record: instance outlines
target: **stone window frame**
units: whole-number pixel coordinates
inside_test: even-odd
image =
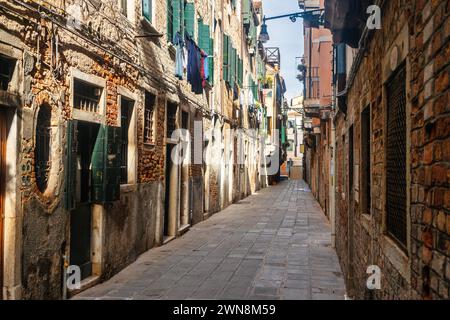
[[[407,23],[405,24],[387,51],[382,61],[382,89],[383,117],[383,141],[387,142],[387,110],[388,106],[387,95],[387,84],[392,74],[404,63],[406,64],[406,129],[407,132],[406,137],[406,199],[406,236],[407,242],[404,249],[395,241],[391,237],[387,232],[386,192],[387,188],[386,179],[386,170],[383,170],[382,199],[382,231],[381,244],[382,250],[389,261],[405,280],[409,283],[411,279],[411,265],[412,261],[411,238],[411,217],[410,213],[411,203],[411,193],[409,192],[411,185],[411,176],[409,168],[409,164],[411,160],[410,145],[411,147],[411,102],[409,98],[411,95],[411,63],[408,54],[410,49],[409,40],[409,29]],[[387,160],[387,147],[385,142],[383,148],[383,167],[386,168]],[[394,54],[392,50],[398,50],[398,55]]]
[[[4,251],[3,262],[1,272],[3,272],[3,287],[0,287],[3,291],[4,295],[12,299],[21,299],[22,295],[22,274],[21,270],[22,250],[21,241],[17,241],[21,236],[19,225],[21,220],[21,207],[18,202],[18,185],[21,174],[20,168],[19,149],[18,142],[21,136],[21,124],[19,106],[15,105],[7,109],[8,116],[7,120],[9,128],[6,144],[7,155],[6,160],[6,166],[12,174],[6,184],[4,202],[3,243],[3,247],[9,249]],[[0,44],[0,54],[16,59],[16,63],[7,92],[16,94],[22,92],[27,92],[25,83],[26,79],[25,66],[25,61],[29,61],[27,53],[17,46],[16,38],[6,37]]]
[[[143,0],[138,0],[140,12],[138,13],[138,17],[139,15],[141,21],[148,26],[156,31],[156,18],[157,4],[156,0],[149,0],[151,5],[151,11],[152,9],[151,16],[151,21],[149,21],[145,16],[144,18],[142,4]],[[136,0],[132,0],[133,2]]]
[[[90,74],[83,72],[80,70],[75,68],[71,68],[70,73],[70,94],[69,105],[72,112],[72,118],[75,120],[98,123],[99,124],[106,124],[106,100],[107,92],[106,79]],[[101,96],[99,100],[99,113],[94,113],[81,110],[74,107],[75,90],[74,89],[75,80],[83,81],[88,84],[96,86],[102,88],[102,92]]]
[[[135,18],[136,12],[136,5],[135,0],[125,0],[126,2],[126,8],[123,7],[123,3],[121,2],[124,0],[117,0],[117,4],[119,9],[120,14],[134,24],[136,20],[136,16]]]
[[[128,180],[126,184],[121,184],[121,191],[127,191],[126,189],[133,186],[137,184],[138,164],[138,147],[137,149],[138,142],[137,133],[138,123],[137,118],[138,95],[135,93],[122,86],[118,86],[117,91],[117,96],[118,114],[117,123],[121,128],[121,118],[122,106],[121,104],[122,98],[133,101],[133,108],[129,122],[130,126],[128,132],[128,162],[127,166]]]

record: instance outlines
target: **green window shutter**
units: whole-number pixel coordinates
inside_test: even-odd
[[[175,37],[176,33],[179,32],[181,33],[182,20],[181,11],[181,0],[171,0],[172,6],[172,13],[173,11],[172,19],[173,25],[172,23],[173,28],[172,33],[172,37],[171,41],[173,41],[173,37]]]
[[[92,156],[92,201],[95,203],[102,203],[115,201],[120,199],[120,167],[121,127],[112,127],[101,125],[97,137]]]
[[[101,203],[105,202],[105,192],[104,188],[105,178],[105,165],[106,131],[106,126],[101,125],[98,133],[93,152],[91,161],[92,167],[92,198],[93,202]]]
[[[209,50],[210,44],[210,26],[205,24],[204,24],[202,19],[198,19],[198,46],[203,50],[208,53],[209,56],[210,52],[210,48]]]
[[[234,57],[233,58],[232,42],[230,38],[228,38],[228,78],[227,80],[230,84],[231,86],[232,82],[233,70],[233,66],[232,62]]]
[[[151,1],[153,0],[142,0],[142,14],[146,20],[147,19],[150,22],[152,22],[152,5]]]
[[[243,86],[243,60],[241,59],[239,59],[238,77],[239,86],[242,88]]]
[[[208,61],[209,77],[209,81],[210,85],[214,85],[214,40],[211,38],[209,39],[210,43],[210,47],[209,45],[210,51],[210,53],[207,53],[211,56],[207,58],[210,60]]]
[[[203,21],[200,17],[200,19],[198,19],[198,23],[197,38],[197,43],[200,48],[204,45],[203,40],[203,36],[202,38],[204,25],[203,22]]]
[[[243,0],[242,3],[243,19],[243,23],[244,25],[248,25],[250,23],[251,13],[251,6],[250,1],[252,0]]]
[[[229,46],[228,41],[229,39],[227,35],[223,34],[223,44],[222,42],[223,50],[223,79],[224,81],[228,81],[228,68],[229,70],[228,63],[228,48]]]
[[[230,85],[233,86],[235,81],[235,50],[232,46],[231,51],[231,56],[230,71]]]
[[[121,127],[116,127],[108,126],[106,129],[107,135],[106,148],[105,152],[106,156],[105,163],[106,164],[105,169],[106,174],[105,193],[106,202],[110,202],[120,200],[120,179],[121,157],[122,132]]]
[[[211,50],[210,45],[211,45],[210,38],[210,26],[205,24],[203,26],[202,38],[203,45],[201,48],[209,55],[211,54]]]
[[[239,57],[236,49],[235,54],[235,82],[238,83],[239,81]]]
[[[76,139],[77,125],[77,121],[68,121],[67,134],[67,144],[65,170],[66,168],[65,177],[65,187],[64,202],[66,210],[71,210],[75,208],[75,192],[76,188],[77,152],[76,145],[77,147]]]
[[[194,34],[195,26],[194,28],[195,22],[195,7],[194,3],[187,3],[185,4],[184,17],[185,29],[191,38],[194,38]]]

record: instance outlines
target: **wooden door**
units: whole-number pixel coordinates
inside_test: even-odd
[[[0,299],[2,299],[3,285],[3,262],[4,258],[3,249],[3,239],[4,237],[3,232],[4,210],[5,185],[6,181],[6,126],[6,116],[5,112],[0,110]]]

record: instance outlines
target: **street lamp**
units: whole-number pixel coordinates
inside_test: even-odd
[[[264,19],[263,23],[261,27],[261,31],[259,37],[259,41],[263,43],[265,43],[269,41],[270,39],[267,29],[267,25],[264,17]]]
[[[316,9],[314,10],[300,12],[271,17],[264,17],[259,37],[259,42],[265,43],[269,41],[270,37],[268,33],[266,21],[284,18],[289,18],[292,22],[296,22],[297,18],[300,18],[311,23],[318,25],[324,25],[324,9]]]

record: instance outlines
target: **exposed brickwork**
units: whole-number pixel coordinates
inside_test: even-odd
[[[17,111],[21,117],[19,160],[20,166],[17,202],[21,204],[16,216],[24,217],[21,238],[24,245],[15,253],[23,259],[22,264],[18,263],[14,285],[21,290],[23,298],[60,298],[62,293],[62,254],[68,254],[70,247],[70,213],[63,207],[66,168],[67,122],[75,118],[72,103],[74,97],[72,79],[76,72],[104,82],[105,111],[98,122],[111,126],[119,126],[120,113],[119,98],[121,90],[129,91],[135,99],[137,164],[136,180],[134,184],[121,186],[120,201],[105,204],[103,239],[101,280],[108,278],[136,259],[139,254],[162,242],[162,234],[165,196],[166,156],[166,106],[168,102],[176,104],[190,115],[190,130],[195,120],[204,122],[203,132],[211,125],[211,110],[216,110],[222,124],[233,117],[233,90],[222,82],[222,31],[228,34],[244,60],[246,68],[251,74],[248,50],[242,40],[243,35],[240,2],[236,11],[230,9],[231,3],[215,0],[214,9],[209,0],[195,1],[196,9],[195,19],[201,18],[210,26],[214,20],[223,22],[223,27],[218,26],[214,34],[215,86],[198,95],[194,94],[186,80],[179,81],[173,74],[175,65],[174,46],[167,41],[167,0],[154,0],[154,23],[143,22],[141,0],[134,1],[134,10],[126,18],[119,12],[118,1],[55,0],[46,2],[39,8],[48,14],[44,19],[37,14],[38,6],[34,1],[26,1],[31,8],[9,1],[0,1],[1,5],[7,8],[0,17],[0,33],[7,46],[0,45],[1,54],[8,54],[8,46],[15,47],[26,57],[18,61],[21,66],[29,63],[32,68],[20,76],[24,106]],[[203,191],[209,187],[211,212],[216,212],[228,205],[228,200],[220,204],[220,198],[229,199],[220,185],[233,184],[227,174],[221,175],[221,164],[211,165],[208,178],[204,176],[206,165],[192,164],[189,168],[190,203],[187,210],[193,210],[193,224],[203,220]],[[52,109],[52,139],[50,176],[47,191],[42,194],[36,188],[34,167],[35,155],[35,123],[40,106],[45,103]],[[146,90],[156,96],[153,128],[155,137],[151,144],[144,144],[144,107]],[[72,11],[83,27],[65,27],[66,20],[61,16],[73,5],[82,11]],[[156,33],[165,35],[161,37],[134,37],[143,33]],[[58,58],[52,47],[52,42],[58,41]],[[245,187],[237,182],[235,188],[239,190]],[[94,8],[92,3],[101,3],[100,8]],[[52,23],[50,17],[63,24]],[[26,56],[32,56],[31,64]],[[52,68],[52,59],[57,63]],[[260,178],[252,175],[251,180]],[[259,174],[252,170],[251,175]],[[248,127],[247,119],[243,125]]]
[[[382,29],[370,33],[364,56],[348,93],[346,116],[340,110],[335,117],[336,131],[336,246],[347,281],[348,293],[356,298],[399,299],[415,298],[434,299],[449,299],[449,263],[450,249],[449,226],[450,172],[449,165],[450,115],[448,106],[450,62],[449,47],[450,1],[407,1],[393,0],[384,2],[383,11]],[[392,46],[400,41],[410,45],[402,48],[407,70],[407,152],[408,156],[407,175],[410,182],[407,186],[408,199],[407,214],[408,242],[405,249],[401,249],[386,233],[386,148],[386,72],[384,68],[389,61]],[[370,215],[364,215],[361,206],[361,182],[355,179],[354,190],[349,190],[349,148],[354,147],[354,169],[361,178],[362,167],[360,158],[361,142],[361,113],[366,106],[370,106],[372,122],[371,133],[371,193],[372,203]],[[371,265],[379,265],[382,271],[382,290],[369,291],[366,287],[366,268]],[[349,146],[349,131],[353,127],[353,146]],[[401,34],[406,26],[408,33]]]

